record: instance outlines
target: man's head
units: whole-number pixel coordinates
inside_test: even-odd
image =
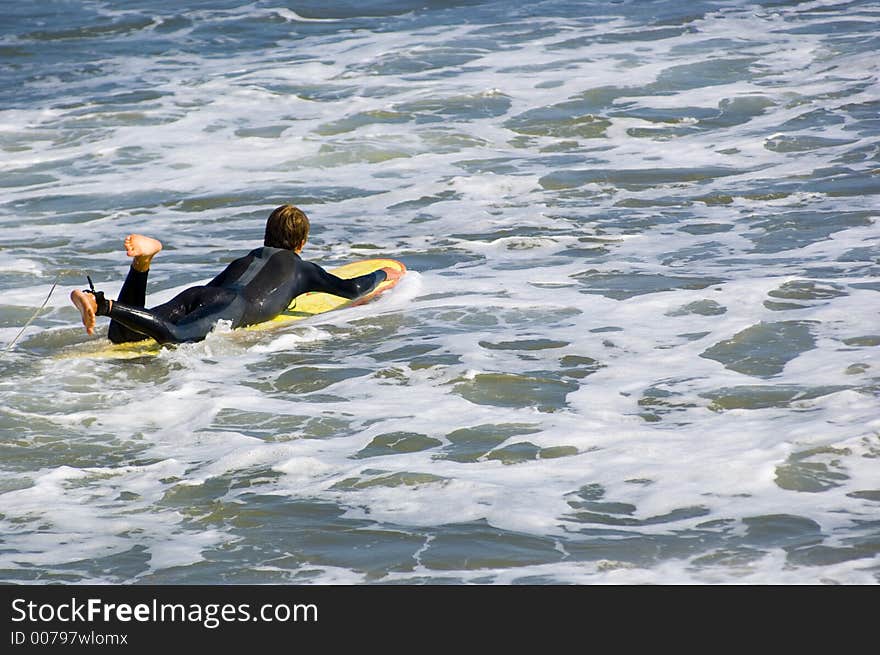
[[[265,246],[288,249],[299,252],[305,244],[308,236],[310,226],[308,218],[304,212],[298,208],[291,205],[282,205],[272,212],[267,221],[264,242]]]

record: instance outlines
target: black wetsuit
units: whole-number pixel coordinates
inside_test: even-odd
[[[349,279],[336,277],[315,264],[302,260],[294,251],[269,247],[260,247],[229,264],[225,270],[207,284],[187,289],[168,302],[150,309],[145,309],[146,286],[148,273],[130,269],[118,299],[108,311],[106,300],[99,300],[97,313],[112,318],[107,337],[115,344],[152,338],[162,344],[198,341],[204,339],[220,319],[230,321],[233,328],[264,322],[277,316],[286,309],[294,298],[306,292],[317,291],[352,299],[368,293],[386,278],[385,271],[380,271]]]

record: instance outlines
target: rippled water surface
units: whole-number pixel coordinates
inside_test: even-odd
[[[0,2],[0,431],[0,581],[95,583],[817,583],[876,584],[880,578],[880,205],[880,81],[880,7],[869,1],[546,2],[395,0],[368,2],[140,2]],[[411,271],[396,289],[373,303],[263,332],[216,331],[206,341],[123,360],[97,357],[107,326],[88,338],[66,296],[89,276],[113,297],[129,266],[120,242],[131,231],[158,236],[165,245],[150,274],[151,305],[211,277],[237,254],[260,244],[267,213],[286,201],[305,208],[314,226],[305,256],[327,267],[377,255],[401,259]]]

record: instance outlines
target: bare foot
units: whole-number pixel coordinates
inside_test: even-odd
[[[162,250],[162,243],[156,239],[147,236],[136,234],[130,234],[125,238],[124,243],[127,255],[134,258],[132,265],[137,271],[143,272],[149,270],[151,260],[156,254]]]
[[[78,290],[71,292],[70,298],[72,302],[81,314],[83,324],[86,328],[87,334],[91,335],[94,333],[97,302],[94,295]]]

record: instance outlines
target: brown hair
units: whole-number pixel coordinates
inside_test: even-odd
[[[291,205],[282,205],[272,212],[267,221],[264,240],[265,246],[295,250],[301,247],[307,239],[310,227],[308,218],[302,210]]]

